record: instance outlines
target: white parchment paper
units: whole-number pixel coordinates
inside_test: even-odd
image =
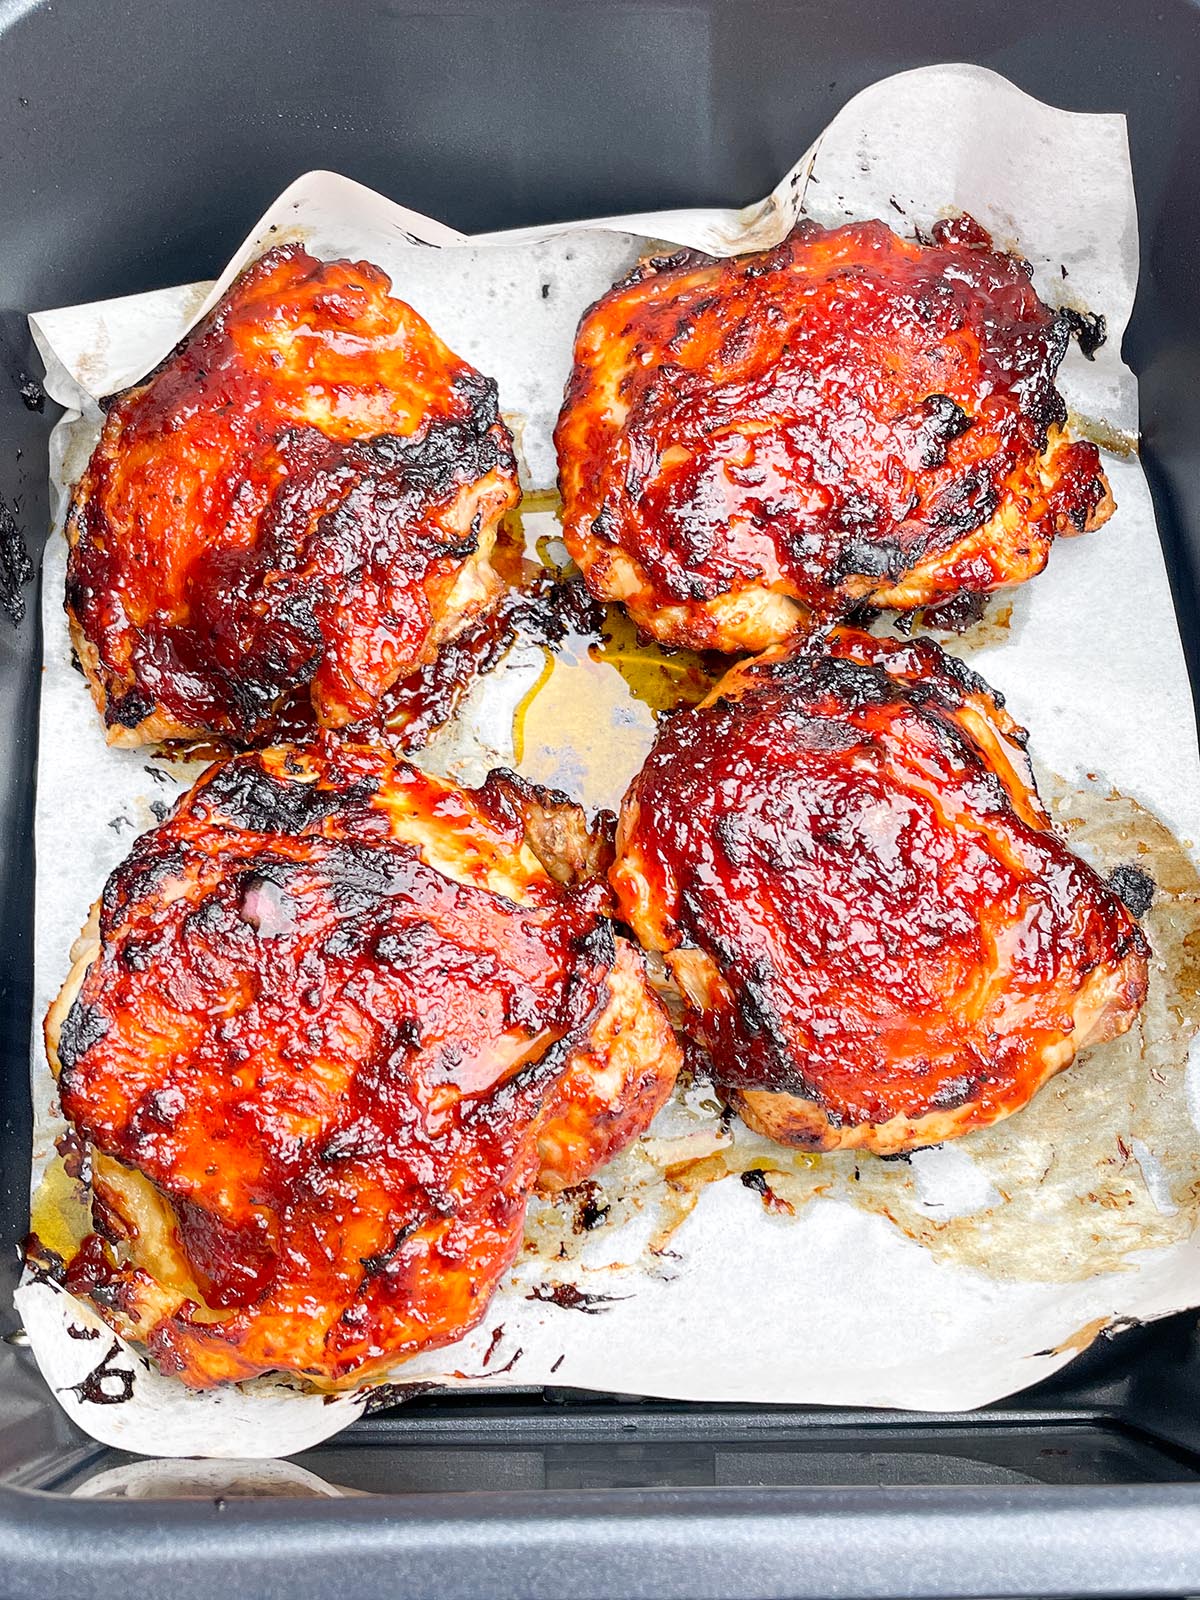
[[[981,68],[942,66],[890,78],[853,99],[768,199],[744,210],[663,213],[469,239],[332,173],[308,173],[274,204],[218,281],[34,316],[50,394],[70,409],[51,440],[56,524],[45,563],[45,653],[37,824],[36,1016],[40,1019],[68,970],[67,952],[107,874],[193,774],[147,753],[110,750],[71,656],[62,608],[64,499],[99,431],[97,399],[142,377],[264,247],[298,237],[316,254],[371,259],[460,355],[494,377],[519,441],[527,489],[554,484],[552,433],[579,315],[655,239],[729,253],[777,242],[802,212],[826,223],[879,216],[904,233],[964,209],[1030,260],[1043,299],[1105,314],[1109,339],[1091,363],[1072,347],[1059,381],[1080,428],[1112,446],[1105,462],[1119,510],[1098,534],[1058,544],[1044,575],[993,605],[993,616],[959,644],[1028,726],[1064,827],[1103,866],[1124,858],[1162,864],[1175,932],[1158,942],[1147,1028],[1084,1059],[995,1136],[977,1135],[897,1164],[790,1155],[720,1121],[703,1088],[689,1089],[598,1182],[587,1226],[566,1202],[532,1207],[527,1245],[480,1328],[453,1347],[410,1360],[393,1374],[398,1383],[556,1384],[685,1398],[965,1409],[1043,1379],[1108,1326],[1200,1303],[1200,1253],[1192,1237],[1199,1172],[1188,1042],[1195,1027],[1176,957],[1197,922],[1192,841],[1200,836],[1200,776],[1189,687],[1149,497],[1136,454],[1137,394],[1119,347],[1136,288],[1138,230],[1123,119],[1051,110]],[[53,1284],[27,1281],[17,1298],[45,1378],[70,1414],[100,1440],[146,1454],[245,1457],[293,1453],[345,1426],[368,1402],[362,1393],[327,1397],[272,1379],[197,1395],[161,1375]],[[470,695],[463,724],[422,757],[473,782],[493,759],[512,759],[511,711],[540,670],[538,654],[520,648]],[[612,804],[640,762],[650,732],[614,718],[607,760],[578,777],[588,804]],[[37,1116],[36,1183],[61,1129],[38,1036],[31,1071]],[[755,1164],[771,1176],[773,1205],[737,1175]],[[548,1298],[565,1281],[590,1299],[571,1309]]]

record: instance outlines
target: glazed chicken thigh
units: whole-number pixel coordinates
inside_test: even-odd
[[[829,640],[777,648],[728,672],[702,706],[669,717],[623,803],[612,879],[624,915],[646,948],[663,951],[685,999],[689,1027],[710,1054],[714,1081],[750,1125],[781,1142],[808,1148],[860,1147],[887,1154],[954,1137],[1016,1112],[1081,1050],[1129,1029],[1146,995],[1148,950],[1139,928],[1116,893],[1055,834],[1035,790],[1022,734],[981,680],[929,640],[902,643],[844,630]]]
[[[667,645],[732,652],[760,650],[863,605],[909,611],[1021,582],[1044,567],[1055,535],[1094,529],[1113,509],[1095,445],[1070,439],[1055,377],[1077,317],[1042,305],[1023,260],[995,250],[982,227],[964,218],[937,224],[928,243],[901,239],[880,221],[826,229],[805,220],[775,249],[720,261],[690,250],[644,262],[584,315],[556,435],[566,543],[598,599],[623,602],[638,625]]]
[[[95,1233],[65,1269],[65,1281],[168,1370],[198,1388],[282,1368],[334,1385],[362,1380],[412,1353],[456,1340],[478,1321],[520,1244],[527,1201],[536,1183],[553,1190],[578,1181],[647,1125],[670,1091],[680,1060],[677,1041],[636,948],[612,934],[603,845],[575,808],[501,773],[474,791],[434,779],[378,751],[328,738],[309,747],[279,747],[210,767],[166,822],[142,836],[109,881],[45,1031],[64,1112],[90,1154]]]
[[[500,517],[519,500],[511,437],[498,414],[496,385],[453,354],[414,310],[389,294],[389,278],[368,263],[323,262],[288,244],[255,261],[150,379],[112,401],[99,442],[74,493],[67,525],[69,552],[66,600],[74,646],[113,744],[208,737],[234,745],[266,744],[280,728],[340,728],[370,716],[394,685],[434,660],[440,646],[494,604],[501,587],[489,561]]]

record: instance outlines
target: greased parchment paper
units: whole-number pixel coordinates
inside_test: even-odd
[[[468,239],[330,173],[308,173],[276,202],[219,281],[34,316],[51,395],[71,409],[51,439],[56,528],[46,552],[45,655],[38,804],[37,1024],[68,970],[68,952],[108,872],[194,773],[152,753],[109,750],[82,678],[72,667],[62,604],[64,499],[99,431],[98,398],[141,377],[259,251],[293,237],[318,254],[371,259],[458,353],[495,378],[519,443],[527,491],[554,485],[552,432],[579,315],[654,239],[729,253],[778,241],[802,212],[826,223],[880,216],[903,234],[965,209],[1031,261],[1044,300],[1105,315],[1109,340],[1089,363],[1073,345],[1059,379],[1079,428],[1101,442],[1119,511],[1098,534],[1059,543],[1043,576],[991,602],[986,620],[949,646],[975,662],[1029,727],[1047,801],[1075,847],[1106,871],[1130,862],[1155,875],[1159,889],[1144,923],[1155,950],[1147,1012],[1131,1035],[1094,1051],[999,1127],[897,1161],[791,1153],[724,1122],[706,1085],[684,1088],[645,1137],[578,1195],[532,1203],[525,1249],[474,1334],[396,1368],[397,1384],[567,1385],[683,1398],[955,1409],[976,1406],[1042,1379],[1110,1326],[1199,1304],[1200,1081],[1188,1059],[1197,1024],[1199,774],[1190,691],[1136,439],[1136,383],[1118,354],[1137,279],[1136,217],[1123,119],[1053,111],[983,69],[950,65],[889,78],[852,100],[769,198],[745,210],[666,213]],[[140,1453],[248,1456],[294,1453],[345,1426],[368,1402],[362,1393],[327,1397],[277,1379],[195,1394],[159,1374],[53,1283],[26,1280],[17,1299],[42,1370],[66,1410],[100,1440]],[[590,805],[614,804],[647,749],[653,722],[644,705],[607,694],[595,661],[565,684],[558,734],[520,750],[528,776],[562,783]],[[460,723],[419,758],[471,782],[513,755],[513,715],[544,667],[540,648],[522,641],[470,694]],[[35,1188],[62,1132],[38,1033],[34,1035]],[[526,537],[555,534],[553,514],[529,510]]]

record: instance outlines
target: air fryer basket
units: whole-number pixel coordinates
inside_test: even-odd
[[[472,231],[654,207],[744,202],[764,192],[844,101],[882,75],[934,61],[977,61],[1058,106],[1127,114],[1142,228],[1142,284],[1125,351],[1141,380],[1145,455],[1194,684],[1200,681],[1200,184],[1200,8],[1186,0],[1040,0],[822,0],[0,0],[0,489],[37,557],[46,530],[46,439],[54,418],[25,382],[40,372],[24,323],[28,310],[157,287],[215,272],[268,201],[302,170],[328,166]],[[40,643],[34,583],[19,629],[0,619],[0,1229],[0,1598],[49,1595],[327,1594],[351,1583],[359,1595],[922,1595],[1179,1594],[1200,1591],[1200,1349],[1191,1315],[1104,1339],[1047,1385],[980,1413],[951,1417],[677,1404],[559,1392],[419,1399],[368,1419],[296,1463],[351,1495],[243,1495],[239,1484],[177,1475],[169,1498],[111,1500],[75,1493],[129,1459],[95,1445],[67,1424],[15,1332],[11,1300],[27,1206],[33,795]]]

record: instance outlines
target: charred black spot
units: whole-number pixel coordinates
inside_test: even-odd
[[[930,1109],[943,1110],[951,1110],[959,1108],[970,1101],[978,1091],[979,1085],[977,1078],[969,1075],[964,1075],[945,1080],[929,1098]]]
[[[998,504],[998,497],[986,465],[958,478],[944,489],[931,507],[929,519],[932,528],[945,531],[957,538],[963,537],[979,528],[993,516]]]
[[[61,1254],[43,1242],[36,1232],[30,1232],[23,1241],[21,1247],[28,1276],[33,1282],[63,1284],[67,1276],[67,1264]]]
[[[765,1172],[760,1168],[751,1168],[742,1172],[739,1179],[743,1185],[763,1197],[769,1195],[770,1191]]]
[[[411,846],[394,844],[386,848],[354,841],[341,841],[323,857],[322,865],[330,883],[338,910],[343,916],[358,916],[370,910],[382,900],[406,888],[411,889],[421,874],[430,870],[423,867],[415,850]],[[407,934],[410,942],[422,932],[418,926]]]
[[[362,1118],[331,1133],[317,1152],[317,1159],[323,1163],[331,1164],[339,1161],[368,1159],[379,1155],[384,1147],[384,1138],[380,1129],[370,1119]]]
[[[895,541],[882,538],[874,538],[855,530],[849,530],[840,541],[832,572],[834,579],[840,581],[852,576],[878,577],[896,581],[903,576],[911,563],[911,555]]]
[[[1108,881],[1109,888],[1119,897],[1133,916],[1139,919],[1145,915],[1153,902],[1157,888],[1154,878],[1147,872],[1131,863],[1125,863],[1117,866],[1109,876]]]
[[[69,1074],[88,1051],[105,1038],[109,1030],[109,1022],[99,1010],[77,998],[71,1007],[61,1028],[58,1046],[58,1056],[63,1072]]]
[[[296,835],[316,827],[344,804],[344,796],[309,782],[286,782],[267,772],[257,759],[229,761],[217,771],[204,787],[203,797],[207,804],[217,810],[228,825],[248,831]]]
[[[325,941],[323,948],[326,957],[335,960],[358,960],[367,944],[369,933],[367,929],[348,921],[343,921],[336,926]]]
[[[916,429],[918,442],[915,463],[925,470],[939,466],[945,461],[947,445],[971,428],[972,420],[968,413],[949,396],[939,393],[935,393],[926,397],[922,403]]]
[[[152,714],[155,708],[154,701],[139,688],[134,687],[117,696],[110,695],[106,703],[105,715],[106,721],[110,726],[135,727]]]
[[[423,1037],[423,1032],[420,1022],[413,1016],[402,1016],[397,1021],[393,1030],[393,1039],[395,1047],[405,1052],[412,1052],[420,1047]]]

